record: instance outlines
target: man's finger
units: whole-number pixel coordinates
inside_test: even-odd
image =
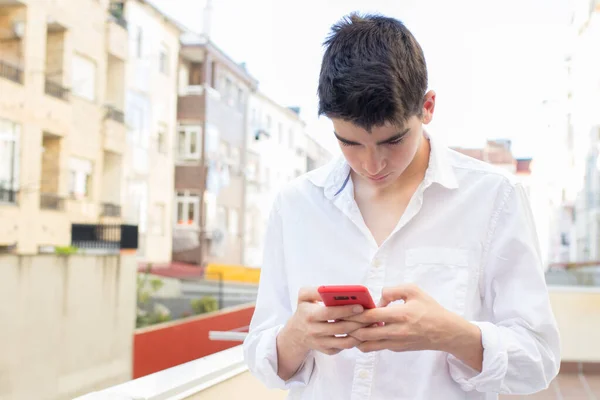
[[[349,334],[355,331],[364,327],[365,325],[360,323],[349,321],[340,321],[332,323],[322,323],[322,332],[323,336],[331,336],[345,334]]]
[[[334,349],[350,349],[360,344],[360,341],[350,336],[346,336],[348,337],[343,337],[339,338],[333,337],[324,338],[319,341],[319,343],[323,348]]]
[[[364,324],[374,324],[382,322],[382,323],[403,322],[403,314],[401,306],[394,306],[392,307],[384,307],[366,310],[362,313],[358,315],[345,318],[345,320],[350,321],[356,322]]]
[[[314,287],[303,287],[299,289],[298,298],[298,302],[313,302],[322,301],[322,299],[319,293],[318,294],[318,289]]]
[[[344,305],[346,306],[341,306],[323,307],[317,310],[314,316],[316,321],[327,321],[345,319],[352,316],[359,314],[364,311],[363,307],[359,305]]]
[[[378,341],[391,339],[393,334],[393,330],[397,330],[397,327],[393,327],[391,324],[386,326],[374,326],[376,327],[370,326],[365,328],[361,328],[349,333],[349,335],[353,337],[362,342],[367,341]]]
[[[416,285],[412,284],[405,284],[392,287],[387,287],[382,290],[382,296],[378,306],[383,308],[393,301],[402,300],[407,301],[415,297],[419,293],[419,289]]]

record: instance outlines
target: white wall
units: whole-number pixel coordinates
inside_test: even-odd
[[[4,321],[0,330],[0,371],[8,372],[8,379],[0,379],[0,398],[15,400],[45,399],[64,400],[72,399],[78,395],[117,384],[132,379],[132,340],[135,326],[136,292],[136,264],[134,256],[58,256],[50,255],[20,256],[0,255],[0,320]]]
[[[144,215],[139,218],[146,222],[141,230],[143,247],[140,252],[144,261],[156,263],[163,263],[171,260],[172,248],[172,234],[174,171],[174,147],[177,122],[177,100],[179,49],[179,30],[150,7],[137,1],[129,0],[126,6],[126,17],[128,21],[129,39],[129,58],[127,69],[129,84],[127,99],[127,109],[128,119],[140,117],[140,141],[133,140],[128,147],[126,167],[126,181],[138,187],[143,181],[147,186],[144,203],[139,209]],[[167,74],[160,71],[160,48],[168,49]],[[164,151],[160,151],[158,143],[158,132],[163,125],[167,129],[164,139]],[[138,31],[142,31],[141,52],[138,57]],[[126,198],[123,203],[126,207],[133,202],[130,198]]]
[[[305,124],[297,115],[287,108],[278,105],[259,92],[250,96],[248,108],[248,152],[258,155],[259,163],[256,173],[260,182],[260,187],[247,183],[245,251],[244,265],[258,267],[262,264],[263,239],[268,218],[274,198],[284,185],[306,171],[305,155],[307,146]],[[269,138],[262,136],[258,142],[254,136],[259,128],[271,134]],[[293,139],[290,143],[290,132],[292,132]]]

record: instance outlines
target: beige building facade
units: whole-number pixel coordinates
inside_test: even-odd
[[[126,30],[110,17],[108,0],[59,0],[51,2],[28,0],[0,1],[0,222],[0,249],[15,251],[21,254],[35,254],[44,246],[65,246],[70,244],[71,223],[121,222],[121,180],[113,178],[121,175],[126,131],[123,119],[125,63],[128,59]]]

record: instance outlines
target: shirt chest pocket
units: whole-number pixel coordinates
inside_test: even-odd
[[[447,309],[461,315],[465,314],[465,306],[470,279],[469,256],[469,251],[465,249],[437,247],[425,247],[421,248],[408,249],[406,253],[405,266],[405,282],[415,284],[436,300]]]

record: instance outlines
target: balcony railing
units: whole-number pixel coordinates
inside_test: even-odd
[[[123,28],[127,30],[128,26],[127,20],[124,17],[124,8],[123,3],[112,3],[110,6],[110,15],[114,21],[116,23]]]
[[[75,247],[82,249],[107,250],[138,249],[138,227],[134,225],[113,225],[91,224],[72,224],[71,235],[71,244]]]
[[[226,398],[263,399],[285,399],[286,393],[282,391],[274,391],[268,390],[257,380],[249,375],[248,368],[244,362],[242,346],[237,346],[187,363],[116,386],[80,397],[74,400],[96,400],[120,397],[135,399],[206,399],[223,398],[224,393],[235,396]],[[220,385],[226,385],[231,383],[238,388],[232,392],[230,385],[226,390],[219,390]],[[235,381],[240,377],[241,381]]]
[[[123,124],[125,123],[125,116],[123,111],[119,110],[113,106],[107,105],[106,108],[106,112],[105,117],[112,120],[120,123]]]
[[[3,61],[0,61],[0,77],[5,78],[14,82],[21,84],[23,83],[23,70],[15,66],[9,64]]]
[[[102,211],[101,216],[106,217],[120,217],[121,215],[121,206],[119,205],[108,203],[103,203],[102,206]]]
[[[68,101],[69,99],[70,90],[55,82],[46,79],[45,84],[45,92],[46,94],[64,101]]]
[[[7,203],[16,204],[17,202],[17,191],[13,189],[8,189],[0,186],[0,203]]]
[[[65,208],[65,199],[55,194],[42,193],[40,197],[40,208],[46,210],[63,211]]]

